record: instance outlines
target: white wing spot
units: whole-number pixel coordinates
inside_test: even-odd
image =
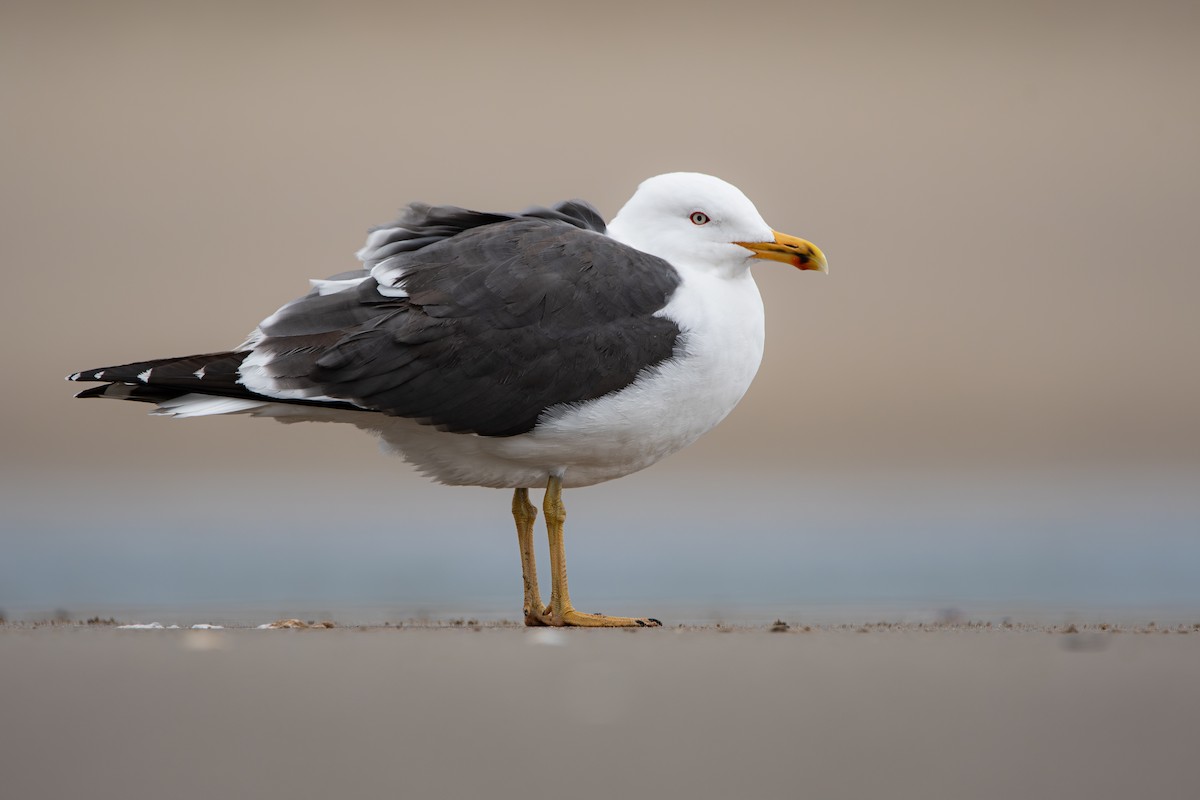
[[[77,372],[68,377],[68,381],[77,381],[80,379],[81,373]]]
[[[377,289],[380,294],[386,297],[404,298],[409,296],[404,287],[403,280],[405,276],[400,260],[395,256],[375,264],[370,271],[371,276],[375,279],[378,285]]]
[[[371,232],[368,236],[365,245],[359,250],[355,254],[360,261],[366,262],[371,260],[373,253],[385,240],[400,228],[395,227],[390,227]]]
[[[326,280],[310,279],[308,283],[322,296],[333,294],[353,289],[360,285],[362,282],[370,277],[368,274],[361,277],[343,280]]]
[[[103,377],[105,370],[100,370],[95,373],[94,378],[94,379],[99,380]]]
[[[193,373],[194,377],[198,379],[203,379],[205,375],[206,367],[202,366],[201,368]]]
[[[137,379],[144,383],[148,383],[150,379],[153,368],[152,368],[138,374]]]
[[[394,286],[386,286],[381,284],[376,288],[379,294],[386,297],[399,298],[407,298],[409,295],[401,282]]]

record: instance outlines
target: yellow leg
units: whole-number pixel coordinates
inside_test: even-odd
[[[560,477],[550,476],[544,500],[544,509],[550,547],[552,590],[550,604],[547,610],[547,624],[558,626],[599,627],[656,627],[662,624],[658,620],[647,618],[616,617],[578,612],[572,606],[568,593],[563,532],[566,514],[562,499],[562,483]]]
[[[523,609],[526,626],[541,626],[549,624],[541,599],[537,576],[533,538],[533,532],[537,515],[537,508],[528,500],[528,489],[519,488],[514,491],[512,510],[517,529],[524,585],[524,600]]]

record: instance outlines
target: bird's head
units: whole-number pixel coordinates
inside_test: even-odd
[[[618,241],[666,260],[677,266],[711,271],[730,276],[743,274],[754,258],[784,262],[803,270],[828,271],[827,261],[820,249],[805,240],[775,231],[764,221],[751,201],[736,187],[715,177],[697,173],[669,173],[645,180],[608,226],[609,234]]]

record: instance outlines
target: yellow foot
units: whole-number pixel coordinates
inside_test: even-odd
[[[599,614],[583,613],[570,608],[564,611],[561,616],[554,615],[548,607],[544,616],[548,620],[545,624],[556,626],[581,627],[661,627],[661,621],[651,618],[637,618],[610,616]]]
[[[524,614],[524,623],[526,627],[532,627],[553,626],[550,613],[548,608],[542,610],[534,611],[526,607]]]

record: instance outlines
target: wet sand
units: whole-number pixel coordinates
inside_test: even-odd
[[[500,626],[191,631],[119,630],[105,626],[9,626],[0,627],[0,674],[4,695],[0,737],[2,795],[13,798],[336,798],[340,797],[565,798],[670,797],[1107,798],[1192,796],[1200,715],[1200,632],[1191,627],[1158,632],[950,626],[839,626],[771,633],[768,628],[613,631],[536,631]]]

